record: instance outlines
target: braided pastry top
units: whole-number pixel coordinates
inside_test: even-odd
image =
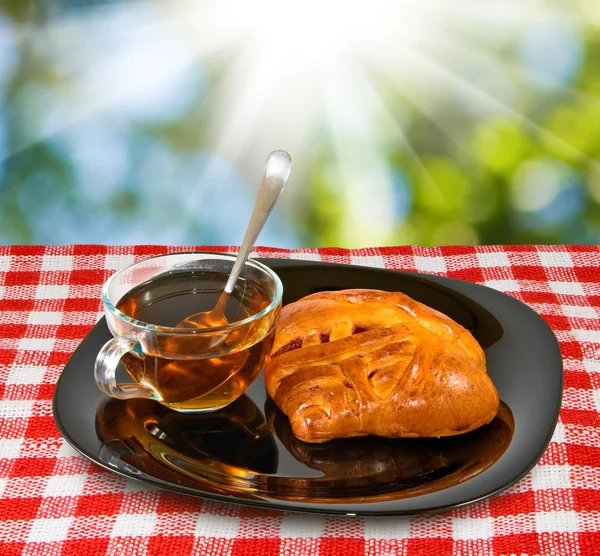
[[[270,361],[265,370],[265,380],[268,393],[290,421],[294,435],[305,442],[321,442],[336,438],[370,435],[393,437],[440,437],[468,432],[491,421],[497,413],[499,405],[498,394],[486,371],[484,351],[468,331],[448,317],[400,293],[357,289],[313,294],[282,308]]]

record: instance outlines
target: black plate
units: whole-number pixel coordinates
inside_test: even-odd
[[[93,380],[93,365],[99,349],[111,337],[103,318],[89,333],[68,362],[58,382],[53,401],[54,416],[61,433],[74,448],[104,468],[157,487],[202,497],[288,510],[357,515],[386,515],[419,513],[446,510],[484,499],[514,484],[539,461],[550,440],[559,415],[563,385],[562,357],[555,336],[541,317],[523,303],[493,289],[443,277],[334,264],[268,259],[261,261],[277,271],[284,284],[284,305],[315,291],[355,288],[371,288],[402,292],[446,314],[470,330],[486,351],[489,373],[505,405],[491,425],[452,439],[423,439],[395,440],[371,438],[341,440],[316,446],[299,442],[290,434],[288,421],[266,396],[263,379],[259,377],[243,397],[220,412],[193,416],[182,415],[148,400],[119,401],[104,397]]]

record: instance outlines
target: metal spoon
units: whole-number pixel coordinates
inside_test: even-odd
[[[253,211],[243,240],[238,254],[224,289],[215,306],[212,310],[193,314],[177,324],[177,327],[198,328],[209,328],[226,325],[228,321],[224,313],[227,302],[234,288],[236,282],[263,227],[278,199],[291,173],[292,163],[290,155],[284,151],[273,151],[267,159],[264,172]]]

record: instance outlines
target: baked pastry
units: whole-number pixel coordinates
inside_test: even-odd
[[[331,439],[371,435],[391,437],[440,437],[465,433],[490,422],[498,413],[499,401],[497,392],[486,371],[485,356],[481,347],[468,331],[448,317],[400,293],[357,289],[313,294],[282,308],[270,361],[265,368],[265,380],[268,393],[290,421],[294,436],[306,442],[323,442]]]

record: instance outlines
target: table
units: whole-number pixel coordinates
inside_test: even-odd
[[[148,246],[75,246],[55,247],[33,246],[0,246],[0,554],[120,555],[124,554],[228,556],[312,555],[327,556],[388,555],[545,554],[575,555],[600,554],[600,246],[511,246],[422,248],[392,247],[353,250],[323,249],[284,250],[258,247],[255,256],[319,260],[434,273],[481,283],[508,293],[530,305],[550,324],[560,343],[565,365],[565,391],[560,420],[547,452],[534,470],[506,493],[457,511],[413,517],[366,518],[316,516],[258,509],[157,491],[109,473],[84,459],[63,441],[52,419],[51,398],[59,374],[77,345],[101,316],[100,287],[112,272],[145,256],[192,249],[231,252],[232,248],[195,248]]]

